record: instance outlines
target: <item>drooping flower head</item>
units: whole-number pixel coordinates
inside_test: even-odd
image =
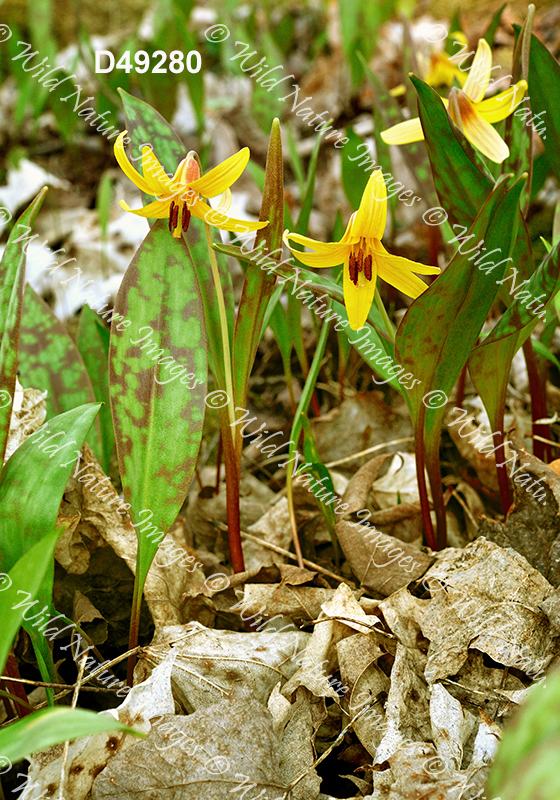
[[[344,263],[343,280],[343,290],[350,328],[357,330],[363,326],[372,305],[378,276],[404,293],[415,298],[428,287],[415,273],[426,274],[439,274],[439,268],[428,266],[388,253],[381,242],[387,220],[387,192],[382,172],[378,169],[373,172],[367,183],[358,210],[352,214],[342,239],[336,243],[322,243],[296,233],[284,232],[284,240],[289,248],[289,239],[316,251],[312,253],[290,250],[300,261],[310,267],[332,267]]]
[[[452,88],[448,99],[443,101],[453,122],[461,129],[467,139],[484,155],[494,162],[501,163],[509,156],[509,148],[491,124],[508,117],[522,101],[527,88],[527,82],[522,79],[507,90],[487,99],[483,99],[491,80],[492,64],[492,52],[485,39],[480,39],[468,77],[462,89]],[[384,142],[395,145],[406,144],[423,140],[424,134],[419,117],[404,121],[380,133]]]
[[[173,177],[168,176],[152,150],[146,146],[142,148],[142,169],[144,174],[140,175],[127,158],[124,148],[123,140],[128,131],[123,131],[116,140],[114,150],[117,161],[125,174],[140,190],[158,198],[141,209],[132,209],[123,199],[119,202],[123,209],[139,216],[154,219],[169,218],[169,231],[177,238],[187,231],[191,215],[205,221],[219,229],[240,232],[255,231],[266,226],[268,222],[244,221],[231,218],[225,214],[231,203],[229,188],[241,175],[249,159],[249,149],[244,148],[201,177],[196,154],[193,150],[180,162]],[[205,197],[222,196],[217,209],[213,209],[200,198],[201,193]]]

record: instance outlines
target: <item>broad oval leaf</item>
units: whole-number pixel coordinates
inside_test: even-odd
[[[202,436],[207,378],[207,346],[200,289],[184,240],[171,237],[165,221],[157,220],[128,267],[117,296],[111,335],[109,373],[112,411],[120,473],[126,500],[132,505],[132,515],[137,523],[147,518],[139,514],[144,510],[152,512],[152,524],[166,533],[176,517],[187,495],[192,479]],[[139,582],[143,582],[159,543],[139,534]]]

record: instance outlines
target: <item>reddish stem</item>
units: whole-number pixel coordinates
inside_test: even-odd
[[[536,359],[530,337],[523,345],[523,350],[528,372],[529,384],[531,399],[531,408],[533,424],[532,429],[533,436],[538,435],[547,439],[551,438],[548,424],[535,424],[535,420],[547,417],[547,408],[545,388],[546,382],[546,372],[541,376],[538,369]],[[533,438],[533,452],[535,456],[546,462],[552,459],[552,452],[549,445]]]
[[[216,472],[216,482],[214,491],[214,495],[218,495],[220,490],[220,476],[222,460],[223,451],[222,442],[222,438],[221,433],[218,442],[216,461],[217,461]]]
[[[498,466],[498,452],[501,450],[504,455],[503,457],[505,462],[505,452],[503,446],[505,438],[503,428],[503,414],[502,412],[499,428],[494,435],[497,440],[497,446],[495,452],[498,483],[499,487],[501,503],[504,516],[506,516],[512,503],[512,499],[509,484],[506,465]]]
[[[231,429],[226,415],[222,417],[222,443],[226,477],[226,501],[229,549],[232,566],[235,573],[244,572],[245,570],[241,538],[240,519],[240,478],[242,443],[242,438],[238,436],[239,441],[234,443]]]
[[[418,486],[422,517],[427,544],[432,550],[436,550],[436,542],[430,514],[430,507],[425,476],[425,457],[423,437],[424,419],[422,415],[421,424],[417,426],[415,434],[415,454]]]

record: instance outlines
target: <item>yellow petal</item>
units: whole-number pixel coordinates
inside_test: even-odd
[[[353,220],[352,234],[364,238],[381,239],[385,229],[387,217],[387,194],[385,182],[381,170],[377,169],[371,175],[366,186],[357,212]]]
[[[491,76],[492,60],[492,53],[490,47],[485,39],[480,39],[468,77],[463,87],[463,91],[472,102],[476,103],[481,101],[484,97]]]
[[[392,97],[396,97],[404,95],[406,92],[406,88],[404,84],[400,84],[395,87],[391,89],[389,93]]]
[[[361,273],[359,278],[364,280],[364,285],[355,285],[350,278],[349,268],[346,262],[343,272],[343,285],[344,299],[350,327],[353,330],[357,330],[363,326],[368,316],[374,298],[377,276],[375,259],[374,257],[372,267],[372,279],[366,282]]]
[[[419,118],[414,118],[397,124],[386,130],[381,132],[381,138],[386,144],[397,145],[410,143],[423,140],[424,134]]]
[[[458,92],[457,100],[460,116],[460,124],[467,139],[484,155],[496,163],[501,163],[509,156],[509,148],[500,136],[484,118],[478,114],[469,100],[462,92]],[[453,104],[449,105],[449,114],[454,118]]]
[[[171,185],[172,181],[151,149],[147,146],[142,148],[142,159],[141,163],[145,181],[153,186],[151,193],[158,195],[172,195]]]
[[[268,221],[261,222],[257,221],[238,220],[227,216],[217,209],[214,209],[199,199],[190,207],[192,215],[219,229],[233,232],[242,233],[258,230],[268,225]]]
[[[154,190],[154,186],[138,173],[129,161],[124,149],[123,140],[128,131],[123,131],[118,137],[114,145],[114,151],[117,162],[126,176],[142,191],[148,194],[156,194],[158,190]]]
[[[158,219],[167,218],[169,215],[170,201],[164,201],[157,200],[140,209],[132,209],[123,199],[120,202],[121,207],[126,211],[133,213],[139,216],[154,219]]]
[[[480,114],[488,123],[495,123],[501,121],[511,114],[522,101],[527,89],[527,82],[521,79],[507,90],[482,101],[476,105],[476,112]]]
[[[411,271],[415,273],[428,275],[435,274],[440,274],[441,271],[439,267],[430,266],[407,259],[403,257],[395,256],[389,253],[380,241],[373,241],[370,245],[373,255],[379,259],[387,258],[396,259],[401,263],[401,267],[405,270]],[[383,262],[380,261],[377,263],[381,264]]]
[[[386,256],[380,257],[376,256],[374,259],[377,263],[379,277],[405,294],[413,298],[418,297],[428,286],[416,275],[411,270],[420,271],[419,267],[424,266],[416,263],[405,258],[387,254]]]
[[[225,214],[231,206],[232,202],[232,194],[230,189],[226,189],[226,191],[222,194],[218,203],[216,207],[217,210]]]
[[[289,242],[290,240],[313,250],[318,254],[328,254],[333,251],[333,247],[337,247],[344,242],[334,243],[325,243],[317,241],[309,237],[287,231],[285,231],[283,237],[285,244],[290,247]]]
[[[323,247],[329,247],[330,251],[324,251],[320,253],[306,253],[289,248],[291,252],[301,263],[314,268],[333,267],[343,263],[348,259],[350,251],[350,246],[338,243],[331,243],[327,244],[323,244]]]
[[[244,148],[230,157],[201,177],[196,180],[189,183],[189,186],[199,192],[205,197],[211,198],[223,193],[228,188],[239,178],[246,166],[250,156],[250,152],[248,148]]]

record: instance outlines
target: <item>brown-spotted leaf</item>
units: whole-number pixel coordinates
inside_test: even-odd
[[[201,439],[205,405],[207,370],[207,347],[200,291],[194,268],[183,240],[171,236],[164,221],[158,220],[147,235],[128,268],[117,296],[111,334],[109,376],[112,410],[119,466],[125,496],[135,522],[151,520],[151,524],[166,533],[184,502],[192,480]],[[142,584],[158,545],[158,536],[151,540],[137,527],[139,535],[139,579]]]

